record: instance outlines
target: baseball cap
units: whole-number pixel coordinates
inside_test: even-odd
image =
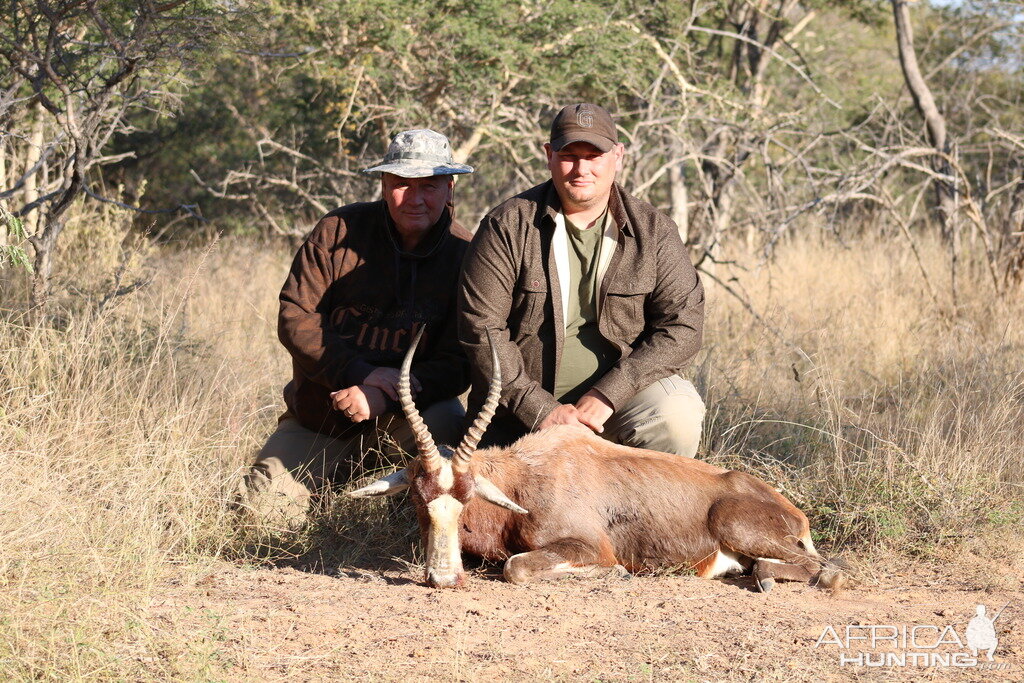
[[[574,142],[588,142],[603,152],[609,151],[617,142],[617,132],[611,116],[603,107],[589,103],[580,103],[566,106],[553,118],[550,134],[550,145],[553,150],[557,151]]]

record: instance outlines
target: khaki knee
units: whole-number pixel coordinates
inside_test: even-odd
[[[264,463],[257,463],[252,466],[244,478],[237,497],[240,508],[249,512],[259,526],[283,530],[297,530],[305,525],[314,491],[302,481],[294,478],[287,469],[280,470],[273,476],[268,476],[268,469],[263,467]]]
[[[334,478],[339,465],[347,461],[352,445],[345,440],[333,438],[305,429],[292,417],[285,415],[256,457],[242,481],[237,492],[238,503],[253,514],[259,523],[277,527],[296,529],[305,522],[310,503],[314,496],[328,486]]]
[[[692,457],[696,454],[700,441],[705,410],[703,401],[691,383],[675,375],[658,381],[638,394],[617,414],[613,416],[615,440],[631,446]]]

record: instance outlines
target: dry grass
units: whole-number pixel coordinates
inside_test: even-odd
[[[213,616],[203,628],[182,632],[148,616],[147,607],[165,582],[200,582],[211,561],[226,556],[242,562],[284,557],[323,568],[412,555],[411,516],[382,505],[329,504],[314,528],[297,537],[240,527],[227,506],[239,472],[273,427],[290,364],[275,338],[276,295],[291,259],[285,247],[223,241],[202,251],[165,254],[140,248],[130,264],[131,273],[151,277],[153,284],[95,314],[95,295],[65,299],[52,329],[29,329],[12,310],[19,294],[15,277],[0,290],[6,312],[0,323],[0,550],[0,670],[6,678],[215,678],[239,664],[233,650],[219,647],[226,627]],[[706,347],[695,371],[710,406],[705,449],[709,456],[763,473],[811,513],[824,545],[879,551],[934,552],[975,531],[1016,525],[1024,516],[1022,500],[1024,297],[992,298],[981,271],[964,276],[960,316],[954,320],[930,301],[913,262],[887,244],[864,242],[847,249],[804,243],[785,246],[772,265],[735,271],[733,282],[791,345],[783,344],[722,291],[712,291]],[[86,263],[64,254],[79,292],[102,291],[115,257]],[[923,247],[935,283],[944,277],[942,253],[936,244]]]
[[[812,514],[826,541],[836,544],[917,551],[974,534],[976,525],[1018,523],[1024,516],[1022,503],[1024,424],[1024,301],[1019,294],[994,297],[980,264],[973,264],[973,277],[962,285],[959,316],[952,317],[948,291],[935,303],[924,289],[917,265],[892,245],[867,241],[848,248],[808,243],[789,245],[773,265],[754,272],[733,271],[747,297],[789,344],[784,344],[732,301],[718,296],[708,315],[710,329],[701,371],[714,416],[707,429],[711,452],[736,453],[779,483]],[[927,244],[924,251],[933,283],[949,282],[940,245]]]
[[[224,500],[238,470],[276,410],[273,376],[280,376],[286,365],[274,355],[273,327],[265,315],[270,291],[281,278],[281,259],[252,249],[234,256],[214,247],[212,260],[206,253],[166,258],[153,271],[154,285],[95,317],[82,299],[71,301],[59,329],[32,329],[9,319],[0,325],[0,443],[3,447],[0,488],[5,510],[0,519],[0,614],[0,668],[24,677],[136,676],[131,650],[172,649],[192,639],[158,634],[141,613],[156,582],[186,566],[185,578],[236,541]],[[196,661],[187,651],[181,661]]]

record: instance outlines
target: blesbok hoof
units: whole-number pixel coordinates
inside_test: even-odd
[[[631,580],[634,575],[627,570],[622,564],[615,564],[610,570],[608,574],[608,578],[618,578],[622,580]]]
[[[503,575],[506,581],[515,585],[523,585],[529,583],[532,578],[532,572],[524,566],[523,556],[527,553],[520,553],[509,558],[506,562],[503,569]]]
[[[828,589],[834,592],[838,592],[845,588],[850,588],[856,586],[856,582],[850,574],[844,569],[830,562],[826,564],[812,580],[812,584],[820,588]]]
[[[766,577],[766,578],[757,579],[755,582],[759,592],[763,593],[767,593],[771,591],[775,584],[775,578]]]

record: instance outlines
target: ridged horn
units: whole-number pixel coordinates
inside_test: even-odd
[[[499,401],[502,386],[501,371],[497,350],[493,342],[491,331],[487,328],[486,334],[491,351],[492,361],[492,377],[485,401],[473,423],[467,431],[463,439],[452,458],[452,467],[457,472],[468,472],[470,462],[478,444],[493,417]]]
[[[421,463],[425,471],[434,472],[440,469],[442,462],[442,458],[428,430],[416,408],[411,394],[410,377],[411,367],[414,354],[426,327],[424,324],[418,331],[407,352],[402,364],[398,388],[399,400],[416,442]]]

